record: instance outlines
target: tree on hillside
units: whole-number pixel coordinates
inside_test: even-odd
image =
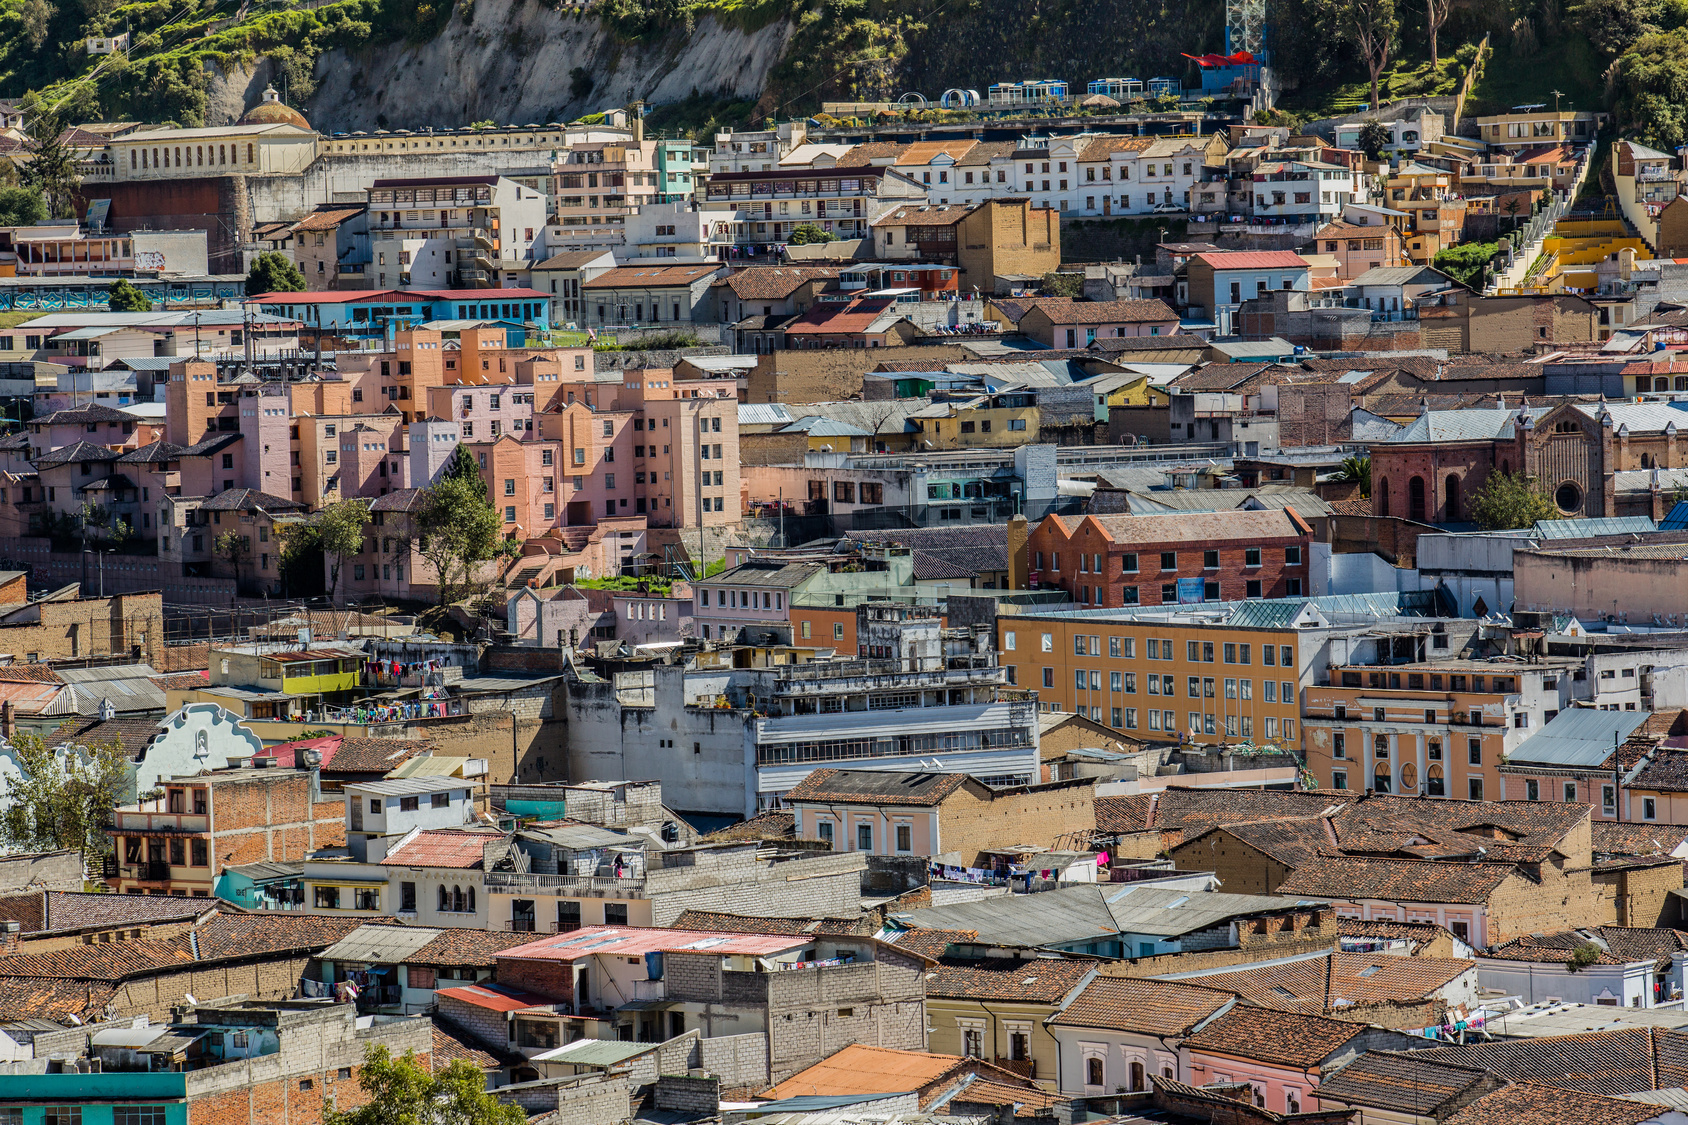
[[[1357,137],[1357,143],[1369,160],[1376,161],[1380,160],[1384,149],[1391,144],[1393,138],[1388,126],[1375,117],[1366,119],[1362,124]]]
[[[33,94],[20,104],[26,122],[27,138],[24,147],[27,158],[20,170],[20,182],[23,187],[35,190],[43,197],[51,217],[70,217],[74,215],[79,179],[75,158],[62,139],[64,125],[58,114],[52,111]]]
[[[1562,514],[1547,493],[1538,486],[1533,478],[1524,475],[1498,472],[1490,475],[1484,485],[1469,497],[1468,511],[1472,519],[1486,530],[1529,528],[1539,520],[1562,518]]]
[[[426,489],[423,504],[414,517],[417,551],[433,567],[438,579],[440,605],[446,605],[470,589],[476,566],[495,557],[504,549],[500,537],[502,526],[499,513],[488,501],[486,487],[475,461],[464,446],[459,445],[455,456],[435,484]]]
[[[0,227],[29,226],[48,218],[46,202],[39,189],[18,186],[0,188]]]
[[[119,278],[110,288],[108,298],[108,309],[113,312],[144,312],[151,311],[151,303],[140,289],[127,280]]]
[[[1649,145],[1669,151],[1688,141],[1688,132],[1685,128],[1685,106],[1688,102],[1688,29],[1679,29],[1641,36],[1617,61],[1613,84],[1617,94],[1616,108],[1620,128]]]
[[[339,574],[347,558],[361,553],[364,543],[364,530],[369,521],[368,502],[362,499],[348,498],[328,506],[319,513],[314,521],[320,546],[328,566],[328,596],[333,600],[337,587]]]
[[[108,849],[107,825],[112,809],[130,781],[127,759],[111,745],[103,743],[87,747],[50,749],[39,736],[20,731],[9,739],[13,762],[21,776],[9,780],[7,788],[10,804],[0,815],[0,839],[19,849],[41,851],[74,848],[83,851],[87,867],[94,869],[93,860]]]
[[[1370,107],[1374,113],[1380,108],[1379,78],[1388,65],[1399,30],[1399,17],[1395,0],[1324,0],[1325,5],[1321,21],[1331,36],[1352,44],[1359,52],[1368,70],[1370,85]]]
[[[325,559],[320,531],[315,522],[301,521],[276,525],[275,532],[279,546],[278,572],[284,597],[309,597],[325,593],[324,577]]]
[[[249,296],[272,292],[304,291],[306,287],[305,278],[294,262],[284,254],[276,251],[270,251],[256,255],[245,283],[245,292]]]
[[[356,1079],[370,1100],[347,1113],[328,1108],[324,1114],[325,1125],[525,1125],[527,1118],[521,1106],[499,1102],[486,1088],[486,1077],[476,1065],[461,1059],[430,1075],[411,1050],[395,1059],[386,1046],[369,1043]]]
[[[1433,259],[1432,266],[1457,282],[1474,290],[1481,290],[1485,284],[1489,262],[1498,251],[1498,243],[1467,243],[1439,251]]]
[[[1603,59],[1615,58],[1633,47],[1644,36],[1660,30],[1661,5],[1655,0],[1574,0],[1567,9],[1571,26],[1593,46]]]
[[[1433,73],[1439,71],[1439,61],[1438,38],[1440,29],[1446,22],[1451,12],[1452,0],[1425,0],[1426,14],[1426,26],[1428,34],[1431,60]]]
[[[823,244],[834,240],[834,235],[813,223],[804,223],[796,226],[792,231],[787,244],[796,245]]]

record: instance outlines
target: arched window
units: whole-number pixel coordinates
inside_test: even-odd
[[[1379,761],[1376,766],[1373,787],[1376,793],[1387,794],[1392,792],[1392,779],[1388,761]]]
[[[1674,390],[1683,391],[1688,391],[1688,376],[1677,376],[1674,380]]]
[[[1445,796],[1445,782],[1443,769],[1442,765],[1432,764],[1427,771],[1426,794],[1430,796]]]
[[[1086,1085],[1099,1086],[1104,1085],[1104,1060],[1099,1057],[1091,1057],[1086,1059]]]
[[[1636,381],[1636,387],[1637,393],[1646,393],[1652,391],[1652,378],[1645,376],[1639,376]],[[1661,380],[1662,383],[1667,380]]]
[[[1500,472],[1506,475],[1510,475],[1510,466],[1509,461],[1503,460],[1500,467]]]
[[[449,901],[448,892],[443,884],[438,887],[438,910],[443,912],[449,910]]]
[[[1377,487],[1378,504],[1377,509],[1379,515],[1386,517],[1391,516],[1389,483],[1386,477],[1379,480]]]
[[[1145,1089],[1145,1070],[1142,1061],[1133,1061],[1130,1065],[1130,1091],[1140,1091]]]
[[[476,912],[476,893],[475,889],[472,885],[468,888],[467,895],[467,911],[471,913]]]
[[[463,891],[461,887],[454,885],[452,889],[452,911],[460,913],[465,912],[465,903]]]
[[[1424,522],[1426,514],[1426,506],[1425,483],[1422,477],[1414,476],[1409,480],[1409,504],[1408,519],[1418,522]]]
[[[1410,761],[1405,761],[1400,768],[1401,785],[1403,793],[1416,791],[1418,779],[1416,765]]]
[[[1459,478],[1451,473],[1445,480],[1444,520],[1450,522],[1460,520],[1459,493]]]
[[[1643,453],[1640,456],[1640,468],[1645,470],[1652,467],[1650,455]]]

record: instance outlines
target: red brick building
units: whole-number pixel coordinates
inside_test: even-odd
[[[169,781],[163,797],[114,809],[110,831],[114,846],[105,881],[119,892],[212,897],[214,884],[224,867],[264,860],[301,860],[314,849],[345,844],[344,801],[336,795],[325,801],[315,770],[269,767],[219,770]]]
[[[1049,516],[1042,521],[1029,537],[1030,573],[1033,586],[1063,588],[1082,605],[1110,607],[1299,596],[1310,593],[1308,560],[1312,541],[1311,526],[1289,508],[1143,515]]]

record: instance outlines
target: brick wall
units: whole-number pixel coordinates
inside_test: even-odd
[[[858,852],[766,865],[755,862],[753,849],[748,849],[735,862],[727,861],[718,867],[654,870],[646,878],[652,900],[653,924],[666,927],[687,908],[770,917],[841,916],[859,911],[860,879],[865,862]]]
[[[82,855],[78,849],[61,851],[0,857],[0,895],[28,888],[38,888],[52,890],[81,891],[83,881]]]
[[[271,769],[246,771],[237,779],[223,780],[210,786],[212,876],[226,866],[265,860],[300,860],[317,848],[345,844],[344,807],[342,802],[312,802],[312,778],[307,771]]]
[[[960,852],[966,865],[973,867],[980,853],[1007,840],[1054,848],[1066,838],[1082,832],[1087,836],[1095,828],[1094,798],[1096,779],[1081,779],[1008,792],[989,799],[980,799],[963,789],[944,801],[939,810],[940,845],[944,853]]]
[[[719,1112],[721,1081],[714,1077],[695,1077],[676,1075],[664,1075],[657,1080],[654,1097],[657,1110],[675,1111],[698,1116],[713,1116]]]
[[[1682,890],[1683,870],[1680,862],[1671,860],[1665,863],[1642,866],[1626,866],[1597,870],[1593,874],[1594,885],[1604,904],[1602,916],[1621,926],[1653,927],[1658,926],[1672,927],[1679,925],[1682,917],[1679,901],[1672,892]]]
[[[487,1046],[500,1050],[506,1050],[509,1046],[509,1023],[503,1014],[470,1004],[451,996],[438,995],[436,999],[438,1014],[442,1020],[467,1033]]]
[[[112,1001],[116,1016],[146,1015],[155,1022],[169,1020],[172,1006],[181,1004],[188,993],[200,999],[241,995],[252,1000],[279,1000],[292,998],[311,960],[309,953],[302,952],[297,957],[239,964],[205,965],[194,970],[164,973],[131,979],[119,985]]]
[[[664,973],[668,995],[704,1001],[719,1001],[723,995],[723,974],[720,958],[709,954],[670,952],[664,957]]]
[[[501,984],[538,993],[566,1003],[573,1003],[574,968],[571,962],[559,960],[516,958],[500,956],[496,958],[495,979]]]
[[[1349,441],[1352,436],[1351,412],[1353,404],[1352,390],[1347,384],[1329,383],[1321,384],[1281,385],[1278,390],[1278,419],[1280,445],[1287,447],[1326,445]]]
[[[739,441],[741,464],[755,466],[803,464],[805,455],[809,447],[807,434],[799,432],[787,434],[741,434]]]
[[[697,1066],[719,1079],[722,1085],[730,1087],[753,1086],[761,1087],[769,1082],[768,1038],[764,1033],[706,1037],[699,1041]]]
[[[780,350],[761,357],[748,376],[747,401],[753,403],[776,402],[787,405],[848,399],[861,393],[863,373],[874,370],[881,363],[925,359],[959,362],[968,360],[969,354],[962,347],[950,345],[921,345],[895,348],[800,350]]]
[[[1227,893],[1270,895],[1292,873],[1292,868],[1222,830],[1216,830],[1172,849],[1170,854],[1176,868],[1182,871],[1211,871],[1218,875]]]
[[[629,1085],[626,1080],[618,1076],[602,1075],[588,1080],[555,1087],[556,1125],[614,1125],[629,1120],[633,1115]]]

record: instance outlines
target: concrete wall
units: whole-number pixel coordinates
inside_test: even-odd
[[[0,857],[0,896],[26,890],[81,891],[83,881],[83,859],[79,850],[65,850],[54,852],[25,854]]]

